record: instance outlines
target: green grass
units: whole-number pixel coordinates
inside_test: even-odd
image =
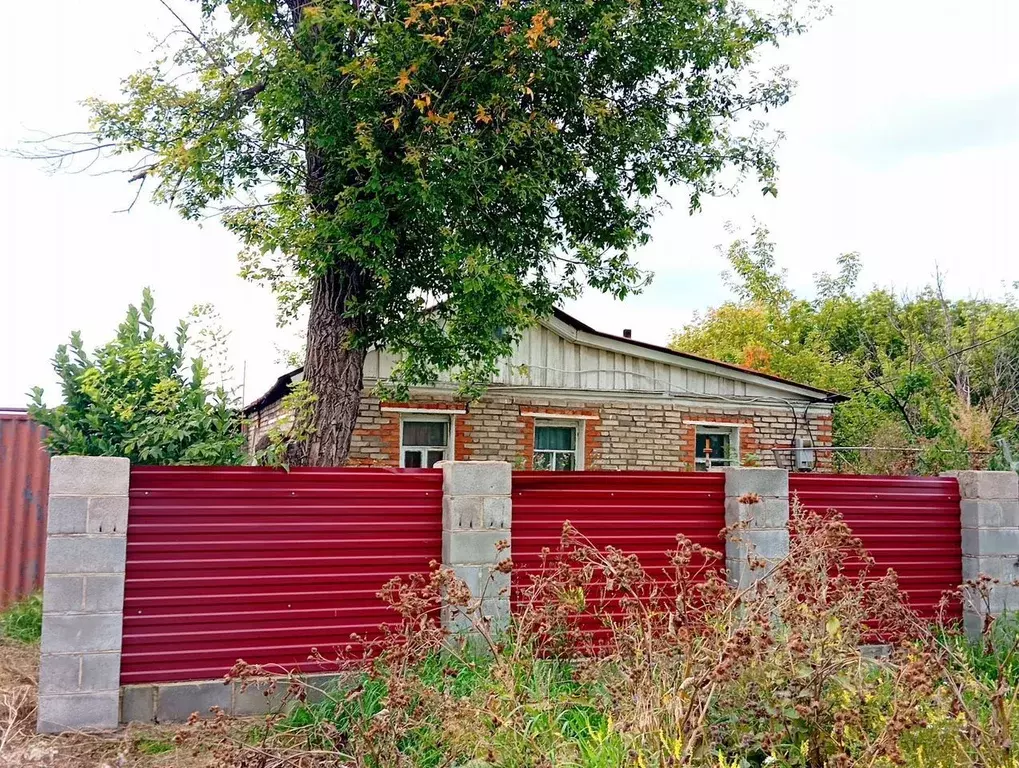
[[[165,740],[145,738],[138,738],[135,743],[135,747],[139,753],[146,755],[158,755],[173,751],[175,747],[173,743]]]
[[[18,642],[27,644],[36,643],[40,640],[42,628],[42,598],[41,593],[37,593],[10,606],[0,614],[0,637],[11,639]]]

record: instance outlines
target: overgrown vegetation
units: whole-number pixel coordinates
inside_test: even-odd
[[[861,264],[858,253],[839,256],[837,274],[815,274],[816,299],[798,297],[788,286],[767,230],[758,226],[751,239],[738,238],[725,253],[732,269],[726,279],[737,298],[699,316],[672,338],[671,347],[739,364],[852,396],[850,401],[835,408],[835,445],[876,447],[880,450],[837,454],[853,469],[870,473],[935,473],[947,469],[1007,469],[999,440],[1019,446],[1019,306],[1010,294],[1001,299],[948,299],[940,278],[914,296],[898,296],[885,288],[856,293]]]
[[[26,644],[36,643],[41,639],[42,621],[42,597],[39,592],[9,606],[0,613],[0,637]]]
[[[986,645],[968,646],[947,623],[959,594],[944,596],[936,632],[907,607],[893,574],[874,573],[873,562],[838,516],[820,517],[796,508],[792,519],[790,552],[764,580],[742,591],[729,586],[719,566],[722,557],[679,537],[667,570],[645,571],[638,559],[611,548],[600,551],[567,527],[561,549],[527,587],[522,575],[512,624],[497,628],[481,615],[466,586],[446,570],[388,584],[383,594],[401,617],[401,623],[372,644],[370,652],[338,690],[314,697],[296,680],[281,682],[292,705],[269,717],[257,745],[223,737],[221,760],[229,766],[338,766],[364,768],[670,767],[677,766],[819,768],[826,766],[973,766],[1003,768],[1017,765],[1013,745],[1017,730],[1016,635],[1007,624],[987,634]],[[184,738],[207,739],[230,722],[224,717],[186,731]],[[896,645],[886,657],[866,658],[862,644],[893,640]],[[255,684],[265,671],[239,663],[231,675]],[[440,628],[443,611],[468,630],[454,639]],[[506,560],[493,575],[492,584],[512,566]],[[767,565],[751,554],[747,565],[762,569]],[[971,592],[988,588],[984,582],[965,586]]]
[[[44,405],[42,388],[34,388],[29,412],[33,419],[47,428],[46,447],[54,455],[126,456],[135,464],[168,465],[184,464],[235,465],[245,462],[245,442],[240,419],[222,386],[210,387],[207,382],[208,371],[201,356],[188,357],[188,324],[181,320],[172,344],[154,330],[154,300],[148,288],[144,290],[140,309],[131,304],[112,341],[88,353],[78,332],[72,333],[69,345],[59,345],[52,364],[61,381],[63,403],[51,408]],[[215,338],[205,335],[200,340],[200,348],[211,352]]]

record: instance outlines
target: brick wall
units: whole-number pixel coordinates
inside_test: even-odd
[[[812,408],[808,424],[804,423],[802,405],[794,411],[786,406],[721,407],[622,399],[613,402],[500,394],[491,390],[482,400],[468,404],[435,396],[416,398],[412,403],[384,404],[372,397],[364,397],[351,447],[351,466],[399,466],[400,418],[399,408],[444,408],[468,411],[451,416],[454,435],[454,457],[458,460],[504,460],[522,469],[531,468],[535,422],[544,414],[555,420],[574,415],[583,429],[584,468],[596,470],[693,470],[696,421],[740,426],[740,453],[742,464],[791,467],[791,453],[774,454],[772,448],[790,448],[794,435],[812,436],[816,446],[832,445],[832,421],[830,412]],[[281,414],[277,403],[250,417],[251,445],[256,448]],[[818,469],[830,469],[830,453],[817,453]]]

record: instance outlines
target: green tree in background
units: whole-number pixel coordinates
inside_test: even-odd
[[[179,324],[174,345],[155,332],[153,321],[154,302],[150,291],[145,289],[140,310],[131,304],[114,340],[88,354],[77,331],[71,335],[70,345],[59,346],[52,364],[60,379],[64,403],[52,408],[44,406],[42,388],[34,388],[29,410],[32,417],[48,429],[46,444],[52,454],[63,455],[123,456],[138,464],[163,465],[189,464],[234,465],[245,462],[245,439],[237,412],[231,408],[222,388],[211,391],[206,385],[207,371],[200,357],[187,362],[188,328],[183,321]]]
[[[309,307],[304,377],[315,403],[313,426],[291,460],[296,464],[333,465],[345,462],[358,411],[365,351],[375,345],[397,352],[400,362],[384,393],[404,398],[410,385],[431,383],[441,369],[452,371],[467,395],[478,394],[529,324],[587,286],[621,297],[640,289],[648,277],[630,260],[633,249],[646,241],[660,193],[669,185],[686,185],[695,209],[701,196],[729,188],[747,175],[774,194],[773,138],[753,116],[787,102],[791,84],[782,71],[759,75],[752,69],[759,50],[801,30],[815,3],[775,0],[775,11],[755,10],[732,0],[359,0],[202,0],[195,24],[183,23],[154,65],[125,79],[120,101],[90,101],[94,132],[89,144],[53,152],[52,158],[94,151],[129,155],[133,180],[154,183],[154,198],[193,220],[215,213],[244,242],[244,274],[273,286],[285,321]]]
[[[940,277],[914,296],[900,297],[879,287],[862,294],[855,292],[862,262],[855,252],[838,257],[838,272],[815,274],[816,297],[807,301],[788,289],[785,272],[777,267],[775,248],[766,229],[758,226],[751,239],[737,239],[725,253],[732,269],[725,278],[737,298],[698,316],[671,339],[674,348],[750,367],[849,395],[851,400],[835,408],[835,445],[905,449],[900,453],[866,455],[867,464],[875,471],[929,471],[991,464],[1000,438],[1014,442],[1019,438],[1019,306],[1010,294],[1000,300],[947,298]]]

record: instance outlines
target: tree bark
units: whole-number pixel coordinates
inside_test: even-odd
[[[312,394],[316,396],[312,421],[313,431],[304,443],[291,446],[291,464],[307,466],[341,466],[347,462],[352,436],[358,415],[362,391],[365,350],[352,347],[351,341],[356,330],[356,321],[344,316],[348,300],[355,295],[360,281],[356,269],[348,265],[331,268],[313,282],[306,346],[304,377]]]

